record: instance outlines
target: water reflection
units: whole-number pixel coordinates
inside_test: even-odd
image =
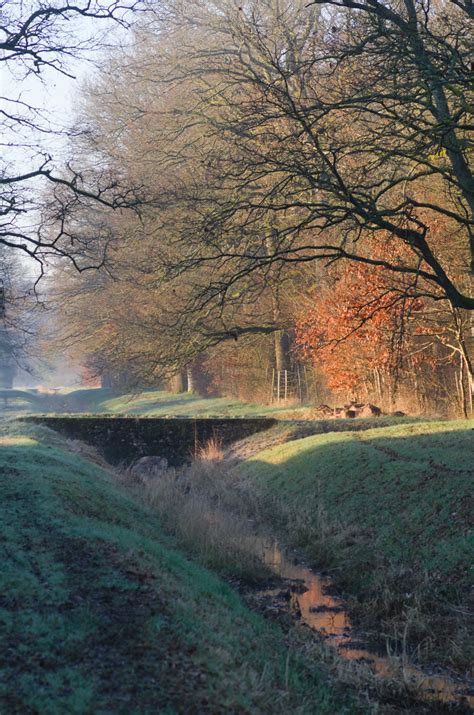
[[[463,698],[474,709],[474,695],[463,696],[461,691],[464,686],[443,675],[428,675],[414,666],[401,664],[394,659],[377,655],[363,647],[354,638],[354,632],[347,612],[341,600],[330,595],[331,580],[312,571],[295,560],[291,555],[280,548],[277,542],[270,540],[262,540],[261,546],[264,559],[274,572],[283,579],[294,581],[295,585],[290,591],[291,606],[299,611],[302,621],[323,636],[328,644],[338,649],[338,653],[342,658],[367,662],[379,676],[388,677],[399,676],[401,670],[406,681],[417,685],[422,692],[425,699],[449,702],[459,701]],[[267,590],[264,595],[278,596],[282,591]],[[304,588],[298,588],[299,583]]]

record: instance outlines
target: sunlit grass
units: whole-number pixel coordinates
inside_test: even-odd
[[[472,579],[471,563],[474,546],[472,519],[474,488],[474,420],[430,421],[357,431],[321,434],[275,446],[260,452],[236,467],[248,490],[255,495],[268,518],[285,530],[289,539],[305,549],[317,564],[334,570],[341,585],[366,603],[386,632],[403,632],[403,619],[410,617],[410,634],[422,649],[450,662],[464,664],[470,660],[472,640],[466,629],[466,599]]]
[[[179,394],[177,395],[161,391],[152,390],[136,395],[123,395],[102,401],[97,405],[97,409],[113,413],[140,414],[155,416],[245,416],[277,413],[283,411],[283,407],[252,404],[224,398],[203,398],[197,395]]]
[[[267,405],[246,403],[226,398],[204,398],[198,395],[184,393],[176,394],[151,389],[138,393],[122,393],[118,394],[109,388],[84,388],[80,389],[67,388],[57,391],[48,390],[42,393],[32,395],[25,391],[7,391],[10,409],[15,408],[18,413],[24,411],[66,413],[72,413],[141,415],[161,417],[227,417],[237,417],[267,415],[283,415],[288,411],[287,407],[280,405]],[[304,413],[305,407],[291,409],[293,416]],[[23,394],[24,400],[20,399]]]
[[[38,443],[31,438],[18,436],[0,436],[0,447],[19,446],[33,446]]]

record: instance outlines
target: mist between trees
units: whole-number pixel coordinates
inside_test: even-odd
[[[81,356],[90,377],[142,386],[173,378],[177,389],[193,389],[256,400],[285,399],[323,402],[374,401],[385,409],[469,414],[472,410],[474,232],[473,126],[473,10],[468,0],[378,2],[374,0],[260,0],[252,2],[167,1],[141,5],[146,14],[133,13],[128,47],[108,50],[98,72],[83,89],[77,125],[70,130],[68,183],[55,179],[54,191],[43,193],[42,246],[34,248],[35,257],[43,261],[42,249],[74,258],[54,271],[54,296],[62,333],[55,343]]]

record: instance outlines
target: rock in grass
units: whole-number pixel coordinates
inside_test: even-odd
[[[132,464],[130,471],[131,475],[139,479],[162,476],[168,468],[168,461],[166,458],[158,456],[144,456]]]

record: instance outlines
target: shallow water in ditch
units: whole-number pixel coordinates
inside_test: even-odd
[[[359,660],[369,664],[379,676],[388,678],[402,675],[407,683],[411,682],[418,687],[421,697],[426,700],[435,700],[445,702],[464,702],[474,709],[474,694],[464,693],[467,683],[457,682],[447,676],[427,674],[413,665],[402,665],[399,660],[375,654],[360,644],[360,639],[356,639],[356,635],[343,602],[329,593],[332,585],[331,579],[314,572],[296,560],[291,554],[280,548],[277,542],[269,539],[262,543],[264,561],[280,578],[302,583],[306,590],[300,593],[298,588],[291,590],[292,605],[298,607],[301,614],[301,621],[322,635],[328,645],[335,647],[342,658],[355,661]],[[275,597],[281,593],[281,589],[262,591],[263,596]]]

